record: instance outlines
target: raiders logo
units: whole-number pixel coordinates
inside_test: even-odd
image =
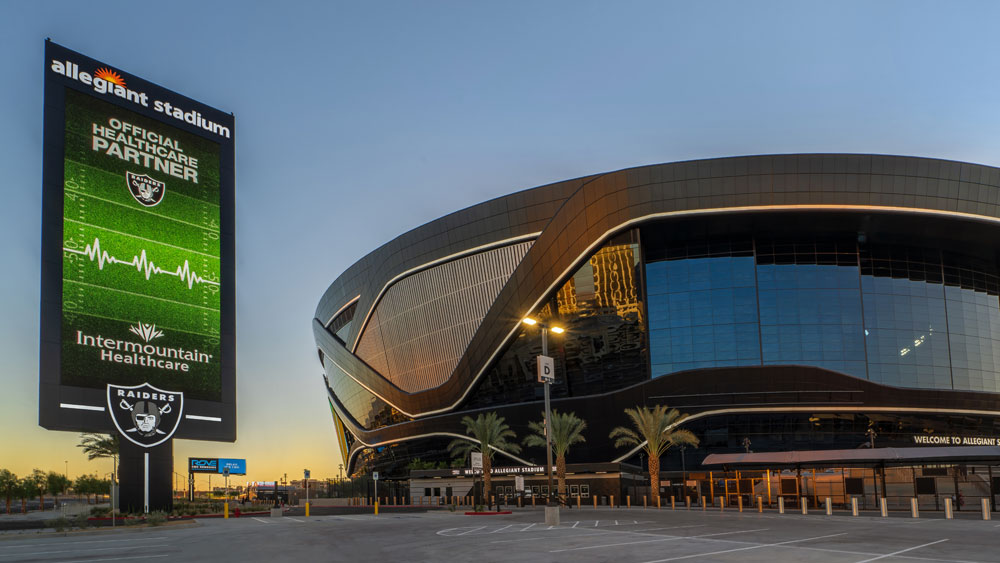
[[[156,180],[145,174],[141,175],[126,171],[126,180],[130,192],[139,203],[147,207],[151,207],[156,205],[162,201],[165,193],[165,183]]]
[[[108,384],[107,389],[108,409],[114,423],[121,435],[137,445],[147,448],[157,446],[170,438],[176,431],[183,413],[183,393],[161,390],[145,383],[141,385],[131,387]]]

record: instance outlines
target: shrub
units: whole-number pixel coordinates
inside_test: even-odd
[[[159,526],[165,523],[167,520],[166,514],[163,512],[152,512],[146,517],[146,521],[148,525],[153,526]]]
[[[90,523],[88,519],[86,514],[81,513],[75,516],[72,522],[75,527],[82,528],[86,528],[90,526]]]
[[[62,532],[71,527],[71,521],[64,517],[60,517],[53,519],[47,520],[45,523],[46,527],[50,528],[54,528],[58,532]]]

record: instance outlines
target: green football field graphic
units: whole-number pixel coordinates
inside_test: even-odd
[[[219,150],[219,145],[67,88],[64,179],[61,382],[67,385],[103,388],[106,383],[133,385],[147,382],[162,389],[185,392],[190,398],[221,400]],[[177,178],[152,164],[152,159],[136,156],[135,150],[162,157],[167,151],[197,160],[197,182]],[[162,198],[153,206],[142,205],[129,186],[126,173],[147,176],[162,184]],[[131,126],[156,134],[148,138],[135,133]],[[111,138],[95,131],[95,127],[116,131]],[[107,145],[116,145],[116,154],[108,154]],[[152,141],[169,137],[170,143]]]

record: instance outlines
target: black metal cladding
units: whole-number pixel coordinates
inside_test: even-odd
[[[527,190],[460,211],[406,233],[357,262],[328,289],[317,310],[314,331],[320,349],[355,380],[404,415],[419,419],[371,432],[356,429],[367,444],[398,440],[419,432],[443,431],[450,412],[457,412],[504,351],[517,344],[520,318],[541,308],[579,267],[615,233],[642,225],[646,262],[671,258],[669,246],[647,234],[645,225],[657,222],[686,226],[687,238],[708,241],[691,255],[712,255],[714,240],[726,239],[731,256],[747,255],[747,239],[775,239],[773,249],[757,248],[757,263],[772,255],[774,265],[790,265],[802,260],[818,265],[860,269],[861,277],[899,279],[960,289],[971,288],[975,295],[996,295],[995,266],[1000,170],[984,166],[922,158],[863,155],[783,155],[714,159],[635,168]],[[484,245],[495,245],[539,232],[533,245],[496,298],[446,382],[429,391],[407,392],[379,375],[349,351],[363,323],[353,321],[344,347],[324,327],[334,312],[359,294],[357,317],[366,318],[382,288],[402,272]],[[912,405],[915,398],[934,394],[935,399],[919,403],[965,409],[971,402],[992,411],[998,408],[996,395],[953,391],[898,390],[887,394],[868,394],[857,404],[880,404]],[[626,405],[603,399],[593,412],[612,412],[644,400],[645,392],[625,390],[616,392]],[[790,253],[780,238],[807,233],[838,233],[836,241],[791,241]],[[754,385],[768,387],[780,368],[734,368],[744,376],[767,374]],[[694,379],[713,389],[733,382],[735,376],[712,381],[706,375]],[[857,253],[861,241],[883,243],[884,252]],[[982,364],[968,374],[973,389],[987,370]],[[661,380],[678,381],[676,374],[641,384],[639,388],[658,386]],[[962,307],[971,310],[983,305],[961,299]],[[923,243],[933,239],[942,243],[929,252]],[[455,431],[457,419],[446,424],[446,431]],[[740,221],[754,223],[754,229],[741,228]],[[810,242],[811,249],[799,248],[796,242]],[[949,258],[957,250],[962,260]],[[829,378],[833,372],[815,370]]]

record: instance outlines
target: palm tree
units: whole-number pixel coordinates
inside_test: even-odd
[[[485,504],[489,502],[489,491],[491,491],[491,470],[494,451],[504,451],[517,454],[522,448],[512,441],[517,436],[505,422],[504,418],[498,416],[495,411],[483,414],[479,414],[475,420],[465,415],[461,420],[467,432],[474,440],[459,438],[452,441],[448,446],[448,450],[455,458],[463,458],[473,452],[483,453],[484,499]]]
[[[76,446],[83,449],[89,460],[100,459],[112,459],[113,463],[113,475],[117,475],[117,465],[120,445],[119,436],[116,434],[109,435],[97,433],[82,433],[80,439],[80,443]]]
[[[44,495],[48,486],[48,479],[46,474],[37,468],[33,470],[32,474],[26,477],[25,478],[26,487],[30,489],[31,493],[30,497],[38,495],[40,502],[40,511],[44,511]]]
[[[10,514],[10,507],[12,498],[15,494],[19,481],[18,477],[13,473],[6,469],[0,469],[0,494],[3,494],[5,498],[5,509],[7,514]]]
[[[70,479],[64,475],[53,472],[49,472],[46,477],[47,481],[46,485],[49,493],[55,498],[65,493],[71,484]]]
[[[34,488],[30,476],[18,480],[16,485],[13,491],[15,498],[21,500],[22,504],[22,513],[27,514],[27,499],[34,496]]]
[[[659,501],[659,480],[660,458],[671,446],[688,445],[696,447],[699,441],[693,433],[685,429],[674,429],[688,416],[680,414],[678,410],[664,405],[659,405],[651,408],[638,406],[624,411],[632,421],[635,430],[624,427],[616,427],[608,436],[615,439],[615,447],[632,446],[643,446],[648,458],[648,469],[650,477],[651,495],[653,501]]]
[[[586,429],[586,422],[576,416],[574,412],[564,413],[552,411],[552,434],[551,445],[556,458],[556,467],[558,483],[558,496],[560,500],[565,499],[566,491],[566,455],[571,445],[578,443],[585,442],[582,432]],[[545,433],[544,412],[542,421],[535,421],[529,422],[529,428],[533,433],[525,437],[523,444],[529,447],[540,447],[544,448],[546,444]]]

